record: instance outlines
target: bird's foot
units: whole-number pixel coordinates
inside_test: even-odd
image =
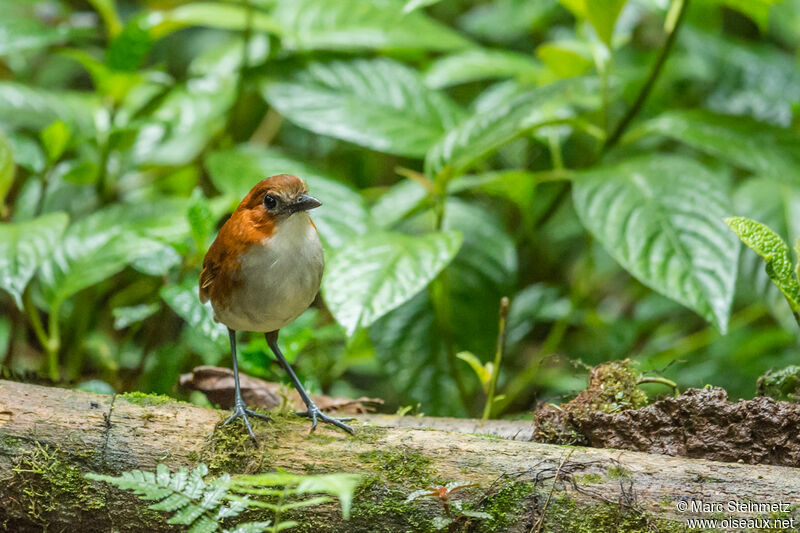
[[[307,411],[300,411],[295,413],[299,416],[312,418],[312,426],[310,432],[314,432],[315,430],[319,419],[323,422],[331,424],[344,430],[350,434],[354,434],[353,428],[343,422],[354,420],[352,417],[338,418],[329,416],[322,412],[313,402]]]
[[[257,440],[252,429],[248,416],[252,416],[258,418],[268,421],[272,421],[272,418],[267,415],[259,413],[247,408],[243,402],[236,402],[233,410],[233,414],[225,421],[223,425],[227,425],[229,424],[238,418],[242,419],[247,430],[250,436],[253,440]]]

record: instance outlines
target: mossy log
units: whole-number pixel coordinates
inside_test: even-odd
[[[687,517],[711,518],[711,514],[678,512],[679,502],[800,503],[800,472],[793,468],[693,460],[625,451],[540,444],[487,435],[479,422],[452,423],[456,430],[477,432],[473,434],[424,428],[425,419],[413,419],[419,427],[404,426],[394,418],[367,416],[372,422],[357,422],[355,438],[325,426],[310,435],[308,421],[289,414],[273,413],[274,422],[254,422],[259,444],[253,445],[239,425],[218,427],[227,413],[158,398],[96,395],[82,392],[0,381],[0,527],[10,531],[170,531],[164,516],[131,495],[83,478],[85,472],[117,473],[132,469],[153,470],[160,462],[174,469],[204,462],[213,473],[253,473],[281,468],[293,472],[355,472],[363,475],[349,522],[343,521],[335,504],[317,506],[297,517],[302,532],[435,531],[446,513],[441,501],[428,498],[406,501],[412,491],[454,482],[470,486],[453,494],[468,509],[481,512],[481,519],[456,513],[448,531],[684,531]],[[794,508],[778,514],[724,509],[722,516],[793,518]],[[513,437],[506,422],[484,426]],[[520,423],[519,431],[529,431],[530,423]]]

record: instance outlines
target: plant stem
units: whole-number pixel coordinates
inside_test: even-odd
[[[482,418],[484,420],[488,420],[492,414],[495,392],[504,350],[505,346],[505,337],[506,323],[509,310],[509,301],[508,297],[502,297],[500,304],[497,343],[492,372],[488,388],[486,402]]]
[[[569,324],[568,318],[566,317],[554,323],[540,349],[528,362],[521,372],[520,372],[509,382],[504,391],[504,398],[500,401],[496,402],[497,406],[496,412],[500,413],[508,407],[535,379],[538,373],[541,362],[543,358],[553,353],[560,343],[563,338]]]
[[[42,174],[42,178],[41,191],[37,201],[34,213],[34,217],[41,215],[43,209],[49,182],[50,174],[52,170],[52,164],[48,163]]]
[[[680,393],[678,386],[675,382],[666,378],[660,377],[647,376],[641,377],[637,380],[637,385],[641,384],[650,383],[655,383],[662,384],[671,388],[672,388],[676,396]]]
[[[23,306],[32,326],[37,338],[47,354],[48,368],[48,376],[54,382],[60,381],[60,375],[58,363],[58,352],[60,348],[60,338],[58,321],[59,303],[54,303],[50,311],[48,322],[49,335],[46,331],[28,290],[23,296]]]
[[[617,144],[632,121],[640,111],[652,90],[660,74],[672,48],[688,7],[690,0],[673,0],[677,8],[677,13],[674,25],[668,35],[650,72],[649,76],[640,90],[635,101],[617,125],[615,129],[607,139],[601,150],[601,155],[606,153]]]

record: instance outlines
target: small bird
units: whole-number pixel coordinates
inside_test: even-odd
[[[264,332],[268,345],[305,403],[307,411],[298,414],[312,419],[312,431],[316,428],[318,419],[353,433],[353,429],[343,422],[352,419],[331,417],[321,412],[306,391],[282,353],[277,343],[279,330],[294,321],[311,305],[319,290],[324,266],[322,245],[308,211],[320,206],[321,202],[308,195],[307,185],[295,175],[279,174],[262,180],[252,188],[220,230],[205,256],[199,283],[200,302],[211,301],[216,321],[228,326],[235,382],[235,402],[232,416],[226,421],[226,425],[238,418],[242,419],[251,437],[255,438],[247,415],[270,420],[270,418],[247,408],[241,396],[236,349],[236,331]]]

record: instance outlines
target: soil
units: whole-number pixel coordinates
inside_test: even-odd
[[[601,379],[611,373],[593,371],[588,388],[571,401],[560,406],[546,405],[535,414],[537,428],[534,439],[541,442],[572,443],[601,448],[613,448],[693,458],[752,464],[765,464],[796,467],[800,466],[800,404],[766,397],[731,402],[723,388],[689,389],[679,396],[667,398],[640,408],[626,408],[625,400],[630,391],[622,387],[611,391],[617,400],[615,409],[609,409],[607,404],[598,403],[598,398],[609,397],[609,389],[621,382],[616,368],[616,378],[610,386]]]

